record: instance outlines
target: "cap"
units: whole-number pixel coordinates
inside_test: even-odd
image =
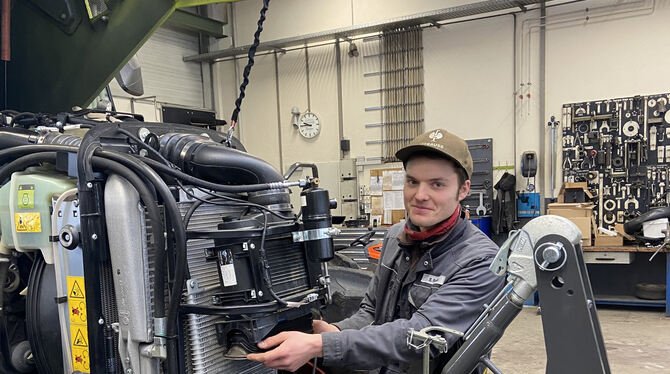
[[[407,161],[411,155],[419,151],[428,151],[443,155],[452,160],[466,171],[469,180],[473,172],[473,161],[467,143],[461,138],[443,129],[436,129],[424,133],[414,138],[409,145],[397,151],[395,156],[403,162]]]

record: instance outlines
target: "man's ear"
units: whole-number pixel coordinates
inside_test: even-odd
[[[458,196],[458,200],[461,201],[467,197],[469,193],[471,185],[471,181],[470,180],[466,180],[464,184],[460,187]]]

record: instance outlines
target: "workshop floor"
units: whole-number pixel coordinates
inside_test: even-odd
[[[598,313],[608,355],[611,372],[615,374],[660,373],[670,373],[670,318],[658,309],[642,310],[630,310],[598,308]],[[503,373],[545,374],[546,357],[541,319],[536,307],[525,307],[519,316],[515,319],[493,351],[492,360]]]

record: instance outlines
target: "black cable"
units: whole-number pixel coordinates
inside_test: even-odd
[[[190,184],[216,191],[230,193],[254,192],[273,189],[277,189],[277,182],[273,183],[267,183],[247,185],[225,185],[209,182],[192,176],[178,170],[176,170],[159,162],[149,158],[144,158],[143,161],[147,164],[161,173],[172,177],[180,179]]]
[[[254,35],[254,40],[248,52],[248,61],[243,73],[243,81],[240,87],[239,95],[235,103],[235,108],[231,117],[231,126],[233,126],[237,123],[238,117],[245,94],[246,87],[249,82],[248,78],[250,74],[252,66],[254,65],[254,57],[258,46],[260,42],[260,35],[263,30],[263,24],[266,18],[266,12],[269,6],[269,0],[263,0],[263,6],[260,12],[260,17],[257,23],[257,29]]]
[[[290,220],[295,221],[299,218],[295,216],[293,217],[284,216],[262,205],[257,204],[227,196],[214,193],[198,188],[198,190],[208,194],[212,197],[218,198],[224,200],[228,200],[232,202],[218,202],[212,201],[208,199],[203,199],[199,197],[188,191],[178,179],[177,182],[182,190],[190,197],[203,203],[207,203],[215,205],[232,206],[246,206],[255,208],[261,211],[265,211],[281,219],[286,220]]]

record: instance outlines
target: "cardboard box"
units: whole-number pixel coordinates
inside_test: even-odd
[[[593,195],[589,192],[587,182],[567,182],[562,185],[557,198],[558,203],[565,203],[565,196],[566,190],[581,190],[584,192],[586,199],[592,199]]]
[[[632,236],[626,233],[625,232],[624,228],[624,224],[618,223],[616,224],[615,225],[615,231],[627,240],[634,240],[636,239]]]
[[[615,247],[622,246],[623,244],[623,237],[619,235],[615,236],[611,236],[607,235],[597,234],[595,237],[595,246],[611,247]]]
[[[582,233],[583,246],[592,246],[593,212],[594,203],[552,203],[547,206],[547,215],[555,215],[567,218],[574,223]]]

